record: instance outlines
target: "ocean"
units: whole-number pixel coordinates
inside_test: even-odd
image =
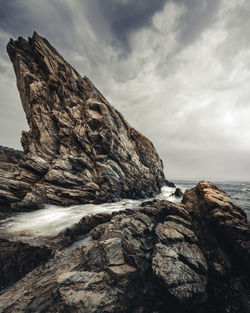
[[[151,199],[137,200],[124,199],[118,202],[112,203],[106,203],[97,205],[91,204],[79,205],[75,205],[68,207],[64,207],[52,205],[47,205],[42,209],[29,212],[21,212],[1,222],[0,223],[0,238],[4,238],[14,240],[21,240],[28,243],[43,243],[44,238],[55,236],[61,231],[79,221],[84,216],[103,212],[110,213],[113,211],[117,211],[127,209],[134,209],[140,206],[142,201],[157,199],[166,199],[175,202],[180,202],[182,198],[177,198],[172,195],[176,189],[174,188],[164,186],[161,191],[156,197]],[[236,203],[244,209],[248,215],[248,219],[250,219],[250,182],[214,182],[218,187],[230,195],[234,202]],[[180,188],[183,192],[187,189],[194,187],[198,181],[174,180],[176,187]]]
[[[213,183],[228,194],[232,199],[232,200],[246,211],[248,218],[249,221],[250,219],[250,182],[232,182],[228,181],[222,182],[218,182],[214,181]],[[195,187],[198,182],[199,181],[179,180],[174,180],[175,185],[180,188],[183,192],[187,189]]]

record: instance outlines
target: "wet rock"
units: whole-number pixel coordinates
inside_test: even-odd
[[[117,201],[122,198],[143,198],[155,195],[165,183],[162,162],[152,143],[145,137],[130,126],[120,113],[113,108],[87,77],[83,77],[71,66],[63,58],[47,40],[34,33],[33,37],[26,40],[20,37],[15,41],[11,39],[7,46],[7,50],[14,67],[17,80],[17,85],[30,130],[22,133],[22,141],[24,152],[23,158],[11,177],[4,177],[7,190],[0,186],[0,198],[11,204],[13,208],[23,208],[32,209],[37,207],[37,203],[48,203],[64,205],[69,205],[81,203]]]
[[[168,213],[165,219],[166,221],[162,223],[158,223],[155,229],[155,233],[159,243],[156,244],[152,260],[152,265],[153,273],[159,278],[163,285],[167,287],[169,293],[181,302],[185,302],[191,299],[194,301],[203,302],[206,298],[206,289],[207,281],[206,277],[207,267],[206,261],[203,253],[197,245],[197,238],[193,231],[190,227],[186,227],[186,222],[182,223],[182,219],[178,219],[178,215],[170,221],[168,221]],[[174,215],[169,215],[173,217]]]
[[[51,254],[51,250],[45,247],[31,246],[27,244],[20,242],[12,242],[4,239],[0,239],[0,291],[5,288],[10,286],[36,267],[43,263],[47,262]]]
[[[185,302],[191,299],[198,301],[204,302],[206,298],[206,286],[207,282],[205,276],[197,273],[198,269],[197,267],[192,267],[188,261],[185,257],[187,254],[191,255],[191,259],[197,258],[197,260],[204,259],[202,252],[196,247],[194,251],[192,251],[192,247],[187,246],[182,250],[181,254],[178,247],[171,248],[167,246],[161,244],[157,244],[152,262],[152,266],[154,274],[162,281],[163,285],[167,287],[169,293],[173,295],[175,298],[181,302]],[[198,250],[198,256],[194,253]],[[203,260],[205,266],[203,267],[206,268],[206,264]]]
[[[180,219],[177,224],[167,220],[168,216],[176,216],[176,220],[180,211],[183,216],[189,214],[181,204],[173,204],[167,201],[158,201],[149,206],[145,206],[136,211],[115,212],[108,221],[93,227],[90,233],[94,241],[82,245],[67,258],[50,264],[45,269],[41,268],[34,271],[17,284],[29,286],[35,277],[40,277],[30,292],[27,301],[35,300],[28,308],[41,312],[40,306],[49,312],[58,310],[58,307],[67,309],[69,313],[74,310],[81,312],[95,312],[99,310],[105,312],[135,312],[139,309],[143,312],[151,312],[158,307],[160,302],[159,296],[164,289],[167,296],[164,300],[165,305],[170,296],[174,297],[177,308],[183,302],[202,300],[206,295],[206,262],[199,248],[193,241],[194,235],[189,227],[180,224],[182,220]],[[174,231],[180,230],[181,240],[165,240],[166,233],[161,225]],[[27,307],[24,302],[15,304],[11,303],[12,310],[26,311]],[[11,291],[7,291],[2,297],[4,307],[10,299]],[[14,292],[18,292],[20,297],[24,289],[16,287]],[[38,290],[43,296],[38,300],[36,295]],[[49,299],[56,296],[52,303]],[[193,243],[185,242],[186,238]],[[46,287],[42,284],[46,281]],[[159,233],[163,232],[164,236]]]
[[[176,188],[175,192],[172,194],[174,196],[179,198],[183,196],[183,193],[181,189],[180,188]]]
[[[174,183],[170,181],[166,180],[166,182],[165,180],[166,186],[174,188],[176,187]]]
[[[186,191],[183,198],[183,202],[192,217],[192,226],[197,236],[200,248],[203,252],[207,262],[208,268],[208,300],[205,305],[207,312],[250,312],[250,288],[249,284],[250,272],[249,262],[250,248],[250,230],[247,221],[246,213],[240,207],[235,204],[227,194],[211,183],[207,182],[200,182],[196,187]]]
[[[122,248],[122,242],[120,238],[113,238],[102,241],[101,240],[100,244],[103,249],[103,253],[105,258],[106,263],[110,265],[108,266],[116,265],[120,265],[124,264],[124,258]]]
[[[14,174],[16,166],[18,165],[23,156],[23,152],[21,151],[5,147],[0,145],[0,184],[1,188],[0,197],[0,220],[5,218],[11,215],[11,211],[10,204],[12,202],[18,201],[18,197],[13,194],[11,190],[11,183],[16,179]]]

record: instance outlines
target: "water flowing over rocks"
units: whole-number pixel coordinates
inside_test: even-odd
[[[80,203],[117,201],[122,198],[143,198],[155,195],[165,183],[162,162],[153,145],[147,138],[131,127],[119,112],[113,108],[87,77],[83,77],[69,64],[64,59],[47,40],[34,33],[33,37],[26,40],[20,37],[15,41],[11,39],[7,46],[7,51],[13,64],[17,80],[17,85],[30,130],[22,133],[21,141],[24,151],[23,157],[18,166],[5,177],[5,184],[0,186],[0,197],[6,205],[11,204],[13,208],[34,208],[42,203],[69,205]]]
[[[164,200],[146,201],[137,210],[125,210],[108,214],[98,214],[88,218],[86,217],[73,227],[58,236],[63,247],[69,247],[59,252],[46,264],[36,268],[3,293],[0,297],[0,311],[4,313],[25,312],[89,312],[121,312],[150,313],[154,312],[163,313],[224,313],[249,312],[250,306],[249,266],[250,234],[245,212],[239,207],[222,191],[209,182],[200,182],[196,187],[185,192],[182,205]],[[82,242],[74,249],[70,249],[70,244],[90,232],[91,238]]]

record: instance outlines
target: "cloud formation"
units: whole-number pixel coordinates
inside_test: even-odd
[[[171,0],[150,1],[146,0],[74,0],[46,0],[42,1],[24,0],[0,1],[1,9],[0,18],[0,79],[1,131],[0,144],[19,147],[20,133],[22,128],[27,128],[16,88],[13,70],[5,50],[9,37],[30,36],[34,30],[49,40],[82,75],[87,75],[132,125],[151,139],[158,150],[165,164],[167,176],[171,178],[235,179],[250,180],[250,167],[249,163],[250,147],[249,106],[250,92],[249,86],[250,74],[250,45],[249,41],[250,27],[250,2],[243,0]]]

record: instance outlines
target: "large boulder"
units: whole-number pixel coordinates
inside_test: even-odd
[[[82,77],[56,50],[47,40],[34,33],[33,37],[26,40],[20,37],[15,41],[11,39],[7,46],[7,50],[15,70],[17,81],[17,85],[30,130],[22,133],[22,143],[24,151],[23,159],[13,175],[9,179],[8,188],[13,194],[6,197],[6,201],[16,202],[16,207],[32,207],[39,203],[49,203],[67,205],[82,203],[115,201],[122,198],[143,198],[156,194],[165,183],[162,162],[152,143],[147,138],[130,126],[120,113],[114,109],[86,76]],[[0,197],[5,197],[5,192],[1,186]]]

